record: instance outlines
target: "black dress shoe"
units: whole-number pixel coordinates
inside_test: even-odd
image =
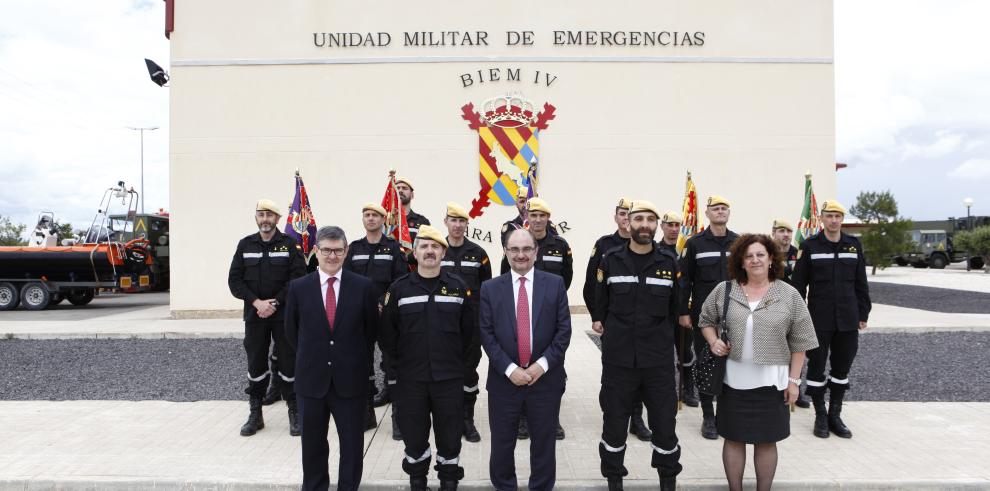
[[[701,426],[701,434],[705,439],[714,440],[718,439],[716,420],[714,416],[704,416],[702,425]]]
[[[564,440],[565,438],[565,432],[561,425],[558,423],[556,430],[555,436],[556,440]]]
[[[529,437],[528,423],[525,417],[520,417],[519,424],[517,434],[517,439],[522,440],[528,439]]]

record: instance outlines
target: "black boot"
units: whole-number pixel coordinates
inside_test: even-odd
[[[410,491],[430,491],[430,489],[427,485],[427,477],[410,477]]]
[[[397,421],[397,404],[393,402],[391,405],[391,411],[392,433],[392,439],[395,441],[402,441],[403,438]]]
[[[796,407],[807,408],[811,407],[811,401],[806,395],[802,393],[799,397],[795,403]]]
[[[387,380],[382,389],[381,388],[374,397],[373,402],[373,406],[377,408],[386,405],[390,402],[390,398]]]
[[[445,480],[441,482],[441,486],[438,491],[456,491],[458,487],[458,481],[454,480]]]
[[[299,418],[297,401],[294,397],[290,397],[286,402],[288,409],[288,414],[289,432],[291,436],[300,436]]]
[[[830,394],[830,401],[828,411],[828,429],[837,436],[843,438],[852,438],[852,431],[845,425],[840,416],[842,407],[843,393],[839,391],[832,390]]]
[[[366,406],[365,425],[365,431],[373,429],[377,427],[377,419],[372,401],[372,400],[369,396],[368,403]]]
[[[641,441],[650,441],[652,437],[652,433],[645,424],[643,418],[643,407],[641,403],[637,403],[634,408],[633,413],[630,418],[629,433],[634,435]]]
[[[475,443],[480,442],[481,438],[474,421],[474,403],[466,403],[464,407],[464,420],[463,437],[469,442]]]
[[[715,416],[703,416],[703,422],[701,426],[701,435],[706,439],[713,440],[717,440],[718,438],[716,419]]]
[[[812,395],[812,401],[815,411],[815,420],[813,428],[813,435],[820,438],[829,438],[829,427],[828,416],[824,399],[824,394]]]
[[[517,439],[522,440],[528,439],[529,435],[528,424],[525,415],[521,415],[519,420],[519,424],[517,434]]]
[[[249,400],[250,411],[249,416],[245,424],[241,427],[240,432],[241,436],[249,436],[253,435],[258,431],[264,428],[264,423],[262,411],[262,399],[253,397]]]
[[[623,482],[622,478],[610,477],[608,480],[608,491],[623,491]]]
[[[659,477],[660,489],[662,491],[675,491],[676,487],[676,477]]]
[[[267,391],[261,403],[265,406],[271,405],[278,401],[282,399],[278,376],[273,376]]]
[[[558,422],[555,434],[555,439],[558,440],[564,440],[566,435],[564,430],[560,424],[559,422]]]
[[[689,366],[684,368],[683,392],[682,399],[684,404],[690,407],[698,407],[700,403],[692,372],[693,366]]]

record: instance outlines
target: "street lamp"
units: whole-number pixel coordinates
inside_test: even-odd
[[[135,130],[140,132],[141,151],[140,160],[141,164],[140,193],[140,202],[141,214],[144,214],[144,202],[145,198],[144,189],[144,152],[143,137],[145,131],[152,131],[158,129],[158,126],[137,127],[130,127],[129,125],[128,129]]]
[[[964,205],[967,209],[967,231],[972,232],[972,222],[970,212],[971,207],[974,203],[974,199],[968,197],[963,200]],[[967,249],[966,263],[966,267],[967,271],[971,271],[970,260],[970,254]]]

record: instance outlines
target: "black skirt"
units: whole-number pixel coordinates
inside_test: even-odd
[[[790,433],[789,423],[790,415],[787,404],[785,404],[783,392],[772,386],[743,390],[737,390],[724,383],[722,392],[717,399],[717,430],[719,435],[725,439],[749,444],[777,442],[787,438]]]

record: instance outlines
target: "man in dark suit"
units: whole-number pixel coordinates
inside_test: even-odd
[[[369,387],[368,370],[372,362],[372,352],[377,333],[377,301],[373,284],[368,278],[342,269],[348,246],[345,234],[338,226],[322,227],[317,234],[318,270],[292,282],[287,295],[285,314],[285,329],[289,343],[297,351],[295,386],[301,416],[303,475],[302,490],[325,490],[329,488],[328,460],[329,452],[327,437],[329,419],[332,414],[336,427],[340,448],[337,490],[358,490],[362,477],[364,415]]]
[[[511,271],[482,284],[480,304],[480,332],[482,345],[490,361],[486,388],[489,393],[489,414],[492,439],[490,463],[490,477],[495,490],[504,491],[517,489],[514,455],[519,418],[525,413],[530,429],[530,460],[531,474],[528,485],[530,490],[552,490],[555,483],[555,437],[565,379],[564,360],[571,334],[570,316],[565,284],[562,276],[534,269],[534,264],[538,251],[536,238],[528,229],[518,229],[508,235],[505,251],[511,266]]]

